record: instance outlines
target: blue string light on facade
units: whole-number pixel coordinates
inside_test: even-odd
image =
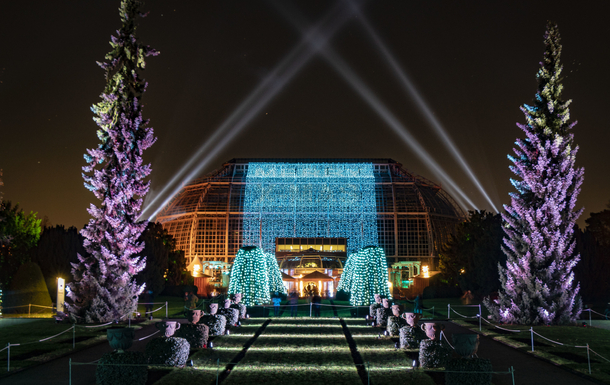
[[[356,252],[364,246],[378,244],[377,220],[374,171],[371,163],[266,163],[251,162],[248,167],[244,208],[243,231],[243,245],[258,245],[266,252],[275,254],[275,238],[348,238],[347,254]]]

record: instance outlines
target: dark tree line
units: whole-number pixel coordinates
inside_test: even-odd
[[[501,249],[502,239],[504,234],[502,228],[502,219],[500,214],[494,214],[483,211],[470,211],[468,220],[458,225],[456,230],[443,250],[440,255],[440,270],[451,285],[458,285],[463,292],[469,291],[476,297],[481,298],[499,289],[498,263],[505,264],[506,258]]]
[[[463,292],[470,291],[479,298],[491,295],[499,289],[498,263],[505,264],[507,259],[501,249],[504,235],[501,215],[471,210],[468,220],[459,225],[440,255],[440,268],[444,277],[450,285],[459,287]],[[591,213],[587,220],[585,229],[576,228],[574,232],[576,243],[575,253],[580,255],[580,261],[574,270],[576,283],[580,282],[580,295],[585,303],[610,301],[610,241],[610,202],[607,209],[597,213]]]

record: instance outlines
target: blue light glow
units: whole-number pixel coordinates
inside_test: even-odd
[[[377,220],[374,171],[371,163],[254,163],[249,163],[246,179],[243,225],[243,245],[260,245],[265,252],[275,253],[275,238],[338,238],[348,238],[347,253],[353,253],[365,246],[378,244]]]

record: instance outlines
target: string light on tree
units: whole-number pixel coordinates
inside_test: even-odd
[[[259,305],[269,303],[271,299],[270,296],[269,273],[267,257],[263,251],[258,246],[244,246],[238,251],[231,270],[228,294],[242,293],[242,302],[247,306]]]
[[[387,260],[383,249],[377,246],[367,246],[357,253],[350,255],[348,260],[349,268],[343,272],[339,286],[345,291],[351,292],[350,303],[354,306],[370,305],[374,300],[374,295],[379,294],[388,298],[391,298],[388,281],[388,271]]]

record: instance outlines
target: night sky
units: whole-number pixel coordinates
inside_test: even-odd
[[[516,138],[525,136],[515,124],[525,120],[518,106],[531,102],[536,91],[536,73],[544,51],[543,36],[547,19],[557,21],[562,38],[564,71],[564,99],[572,99],[571,117],[579,122],[573,131],[578,146],[577,165],[585,167],[585,179],[578,205],[586,208],[579,225],[593,212],[601,211],[610,200],[608,108],[610,83],[609,58],[610,25],[608,21],[609,1],[370,1],[359,3],[320,1],[163,1],[147,1],[148,17],[140,20],[139,39],[162,52],[160,56],[148,58],[143,77],[150,83],[143,99],[145,115],[159,140],[144,156],[152,165],[152,188],[145,202],[150,203],[206,141],[208,145],[179,182],[190,174],[201,176],[232,158],[393,158],[410,171],[441,184],[459,201],[465,202],[447,180],[398,131],[406,130],[479,209],[493,210],[436,133],[422,106],[426,106],[450,137],[497,208],[509,202],[510,182],[509,159]],[[4,198],[48,218],[52,224],[81,227],[90,219],[86,209],[96,199],[83,185],[81,172],[85,150],[99,145],[90,106],[98,101],[104,86],[103,71],[96,65],[109,50],[109,38],[120,25],[117,0],[37,0],[26,2],[3,2],[0,8],[0,166],[4,173]],[[385,46],[421,97],[419,104],[396,75],[380,48]],[[169,195],[162,195],[145,214],[147,218]],[[367,23],[383,42],[382,46],[371,36]],[[276,68],[293,51],[287,66]],[[224,123],[225,131],[212,137]],[[252,94],[264,82],[261,93]],[[240,114],[233,114],[245,102]]]

